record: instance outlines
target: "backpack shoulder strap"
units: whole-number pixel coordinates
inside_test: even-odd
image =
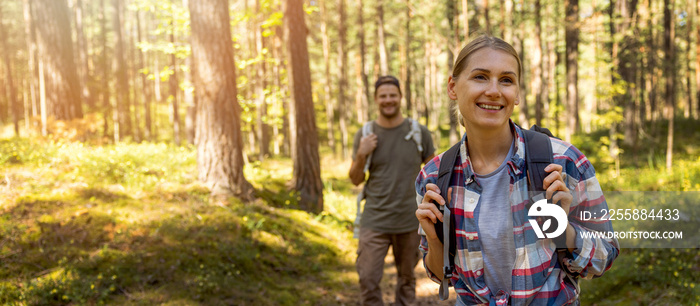
[[[409,140],[409,139],[413,138],[413,140],[416,144],[419,152],[421,153],[423,152],[422,139],[422,134],[419,122],[416,120],[412,120],[411,118],[407,118],[409,122],[410,125],[410,129],[409,133],[405,136],[405,140]]]
[[[523,129],[525,149],[527,175],[532,191],[536,194],[544,192],[543,181],[547,174],[544,170],[547,165],[553,163],[553,152],[549,136],[541,132],[533,130],[527,130]]]
[[[366,121],[362,128],[362,137],[369,136],[367,135],[373,134],[373,121],[368,121],[367,123]],[[365,172],[369,171],[369,167],[371,163],[372,153],[371,153],[367,156],[366,161],[364,167],[364,172]]]
[[[362,209],[361,203],[365,198],[365,193],[366,183],[359,193],[357,197],[357,201],[356,218],[354,222],[353,238],[359,239],[359,233],[361,221]],[[361,132],[363,137],[373,133],[373,121],[369,121],[364,123]],[[371,153],[367,156],[364,168],[364,172],[368,172],[371,161],[372,154]]]
[[[436,234],[443,244],[443,278],[440,285],[439,296],[441,300],[447,300],[449,296],[449,291],[450,279],[454,270],[454,257],[456,250],[456,237],[454,220],[454,216],[451,212],[450,207],[451,203],[447,203],[443,206],[436,204],[443,214],[443,222],[438,221],[435,225]],[[439,168],[437,184],[442,196],[446,199],[453,170],[456,159],[459,155],[459,150],[462,142],[458,142],[445,152],[442,157]]]

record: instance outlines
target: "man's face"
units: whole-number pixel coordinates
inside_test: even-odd
[[[392,84],[383,84],[378,87],[375,94],[375,99],[379,109],[380,115],[388,119],[395,117],[400,114],[400,105],[401,95],[399,91],[398,87]]]

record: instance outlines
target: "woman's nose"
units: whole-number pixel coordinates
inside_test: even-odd
[[[497,81],[491,81],[493,82],[489,82],[488,86],[486,89],[485,94],[487,97],[494,98],[500,98],[501,94],[498,85]]]

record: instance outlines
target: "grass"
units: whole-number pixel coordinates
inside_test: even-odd
[[[335,188],[347,191],[350,185],[331,175],[327,185],[326,207],[337,209],[314,216],[294,209],[296,198],[285,191],[284,183],[291,165],[289,160],[270,161],[265,168],[255,165],[247,166],[246,175],[264,196],[252,203],[241,203],[234,198],[225,203],[210,203],[207,189],[195,182],[195,154],[193,149],[154,144],[123,144],[115,146],[93,147],[76,143],[42,142],[38,140],[14,139],[0,141],[0,155],[3,174],[0,211],[0,304],[21,305],[108,304],[147,304],[151,303],[281,305],[314,304],[334,304],[346,299],[347,288],[357,284],[353,266],[355,243],[347,226],[350,222],[345,208],[334,205],[347,200]]]
[[[287,191],[286,183],[291,176],[291,160],[282,158],[255,162],[246,167],[245,174],[258,192],[258,200],[245,204],[233,198],[223,202],[210,202],[207,189],[196,181],[196,154],[194,148],[148,143],[97,146],[72,142],[45,140],[34,138],[0,139],[0,304],[20,305],[115,304],[137,305],[152,304],[201,305],[224,304],[253,305],[331,305],[356,303],[359,292],[354,264],[356,243],[352,238],[356,189],[347,178],[350,161],[322,154],[325,211],[316,215],[297,210],[297,196]],[[621,255],[603,278],[582,281],[582,303],[603,305],[672,304],[697,305],[700,294],[700,257],[697,249],[623,249]],[[578,147],[593,159],[603,190],[700,191],[700,160],[697,156],[700,132],[686,126],[680,133],[674,168],[670,171],[663,170],[663,156],[651,148],[624,151],[620,171],[593,148],[604,143],[596,134],[580,137]]]

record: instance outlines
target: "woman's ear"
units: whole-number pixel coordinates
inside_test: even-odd
[[[451,100],[457,100],[457,96],[455,90],[456,82],[455,78],[452,77],[454,76],[449,76],[448,80],[447,89],[448,95]]]

